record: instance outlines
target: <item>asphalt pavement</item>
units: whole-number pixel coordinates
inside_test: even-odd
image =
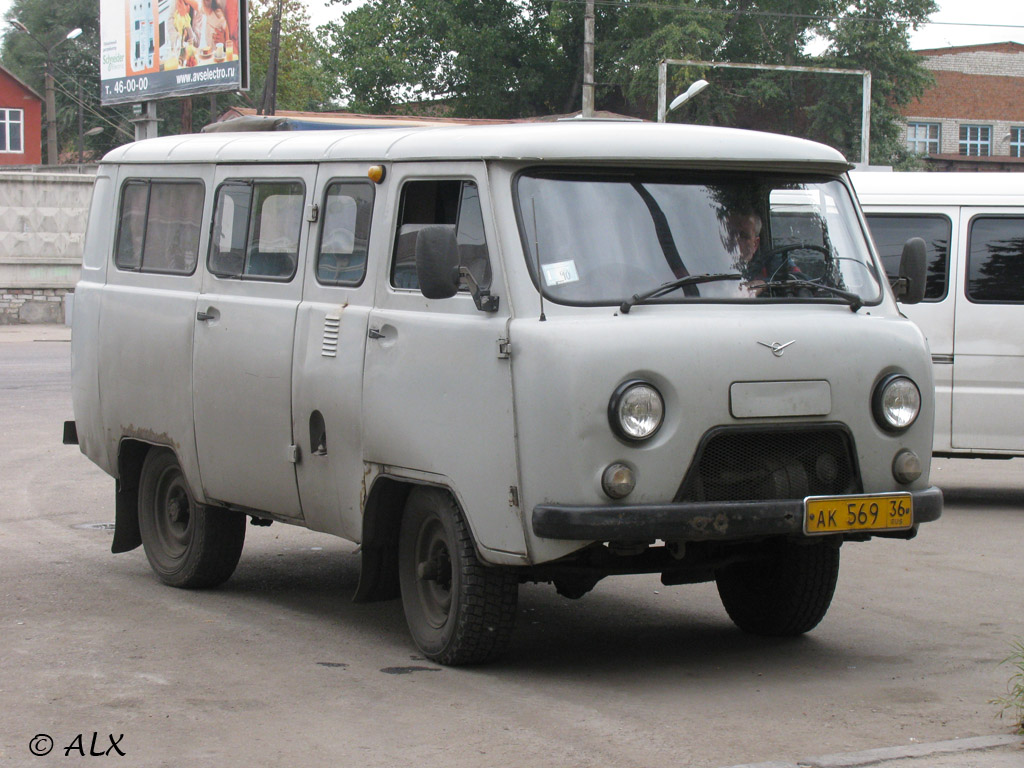
[[[1005,720],[993,722],[993,730],[1002,732],[953,740],[895,745],[880,744],[878,748],[830,755],[823,749],[821,754],[801,756],[793,761],[777,761],[746,763],[729,768],[853,768],[857,766],[882,766],[886,768],[1024,768],[1024,736],[1011,734],[1012,722]],[[67,343],[71,336],[71,328],[59,325],[0,325],[0,344],[14,342]],[[0,348],[0,363],[4,357]]]

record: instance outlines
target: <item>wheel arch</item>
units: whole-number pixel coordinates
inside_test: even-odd
[[[150,450],[164,448],[174,453],[180,464],[180,458],[173,446],[151,442],[131,437],[122,437],[118,445],[116,486],[115,484],[115,528],[111,551],[116,554],[133,550],[142,544],[138,515],[139,511],[138,503],[140,478],[143,466]]]
[[[400,595],[398,576],[398,538],[402,515],[409,493],[422,484],[391,477],[378,477],[371,488],[363,509],[359,582],[353,598],[353,602],[370,602],[397,599]]]

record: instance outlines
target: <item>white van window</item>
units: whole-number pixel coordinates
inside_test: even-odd
[[[976,217],[970,223],[967,272],[967,298],[973,302],[1012,303],[1024,303],[1024,218],[1008,216],[996,217]]]
[[[367,182],[337,181],[329,184],[326,190],[323,211],[321,237],[317,260],[317,279],[320,283],[330,285],[359,285],[365,276],[374,193],[373,185]]]
[[[415,246],[418,233],[425,225],[441,224],[449,225],[455,232],[461,265],[470,270],[481,288],[488,289],[491,283],[491,272],[477,185],[473,182],[456,180],[409,181],[403,188],[390,283],[395,287],[417,289],[419,285],[416,271]],[[459,290],[469,290],[463,281]]]
[[[952,225],[948,216],[908,214],[870,214],[866,217],[875,245],[887,274],[894,277],[898,275],[903,247],[907,240],[914,237],[920,237],[925,240],[927,251],[927,269],[925,301],[940,301],[946,296],[948,284],[950,242]]]
[[[191,274],[197,265],[205,191],[202,182],[156,182],[131,180],[123,187],[115,254],[115,265],[122,270],[177,274]]]
[[[558,171],[533,171],[517,178],[517,212],[528,265],[535,281],[554,302],[575,305],[613,305],[676,280],[710,274],[721,279],[678,287],[653,300],[667,302],[696,299],[735,301],[757,299],[836,300],[834,290],[857,294],[865,304],[881,301],[881,282],[862,231],[850,223],[858,221],[848,191],[838,180],[800,180],[782,176],[717,175],[707,176],[631,172],[582,174]]]
[[[290,280],[295,275],[303,215],[304,185],[296,181],[231,181],[222,185],[218,190],[215,206],[213,233],[208,261],[209,271],[220,277]]]

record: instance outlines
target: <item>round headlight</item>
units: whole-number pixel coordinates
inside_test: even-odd
[[[664,415],[664,401],[657,389],[649,383],[633,380],[623,384],[614,392],[609,405],[609,418],[612,428],[621,438],[631,441],[644,440],[654,435],[661,426]]]
[[[892,375],[881,381],[876,389],[873,401],[873,410],[876,421],[884,429],[891,431],[901,431],[912,425],[920,412],[921,398],[919,389],[910,378],[900,375]]]

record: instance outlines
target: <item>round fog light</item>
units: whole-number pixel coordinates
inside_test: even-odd
[[[620,499],[630,494],[635,486],[635,477],[632,469],[621,463],[613,463],[606,468],[602,476],[602,488],[606,495],[613,499]]]
[[[922,466],[919,457],[912,451],[905,449],[899,452],[895,457],[893,463],[893,474],[895,479],[902,484],[910,484],[919,478],[922,473]]]

